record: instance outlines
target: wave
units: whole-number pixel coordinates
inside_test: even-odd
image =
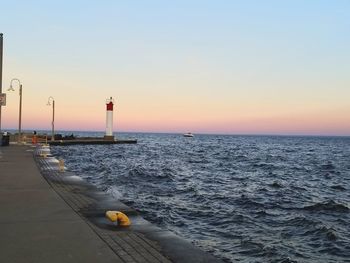
[[[133,167],[128,170],[128,179],[144,181],[144,180],[149,181],[155,181],[159,180],[164,181],[164,180],[169,181],[173,181],[174,179],[174,172],[169,168],[165,167],[161,169],[151,168],[147,168],[141,165],[138,165]]]
[[[279,166],[273,163],[259,162],[260,163],[255,163],[252,165],[253,167],[265,169],[269,170],[278,169],[279,167]]]
[[[327,227],[323,225],[318,227],[317,227],[314,229],[306,231],[303,235],[305,236],[314,235],[325,238],[325,239],[329,241],[333,241],[337,240],[337,237],[335,229]]]
[[[303,207],[303,210],[314,211],[325,211],[344,212],[349,212],[349,208],[346,205],[338,203],[332,200],[329,200],[331,201],[321,203],[317,203],[312,205]]]
[[[252,198],[247,196],[243,194],[238,198],[235,200],[236,204],[237,204],[243,207],[250,208],[265,208],[265,205],[262,203],[256,201]]]
[[[332,171],[336,169],[336,168],[332,163],[328,163],[320,166],[321,170],[328,171]]]
[[[277,182],[272,182],[274,183],[269,184],[270,187],[275,188],[283,188],[283,185]]]
[[[320,223],[319,221],[316,221],[311,218],[309,218],[302,216],[298,216],[296,217],[295,217],[286,221],[287,222],[283,222],[284,225],[292,226],[305,227],[313,226]]]
[[[346,189],[344,186],[340,185],[332,185],[331,188],[336,190],[345,191]]]

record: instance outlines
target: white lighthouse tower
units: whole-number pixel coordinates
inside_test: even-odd
[[[111,96],[109,100],[108,98],[106,101],[106,133],[104,137],[105,140],[114,140],[113,131],[113,111],[114,101]]]

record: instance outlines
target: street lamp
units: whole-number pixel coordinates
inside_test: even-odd
[[[10,89],[9,87],[8,91],[15,91],[12,85],[13,81],[17,81],[19,85],[19,94],[20,98],[19,109],[19,125],[18,132],[19,134],[18,139],[18,143],[22,142],[21,141],[21,125],[22,109],[22,85],[19,79],[15,78],[13,78],[10,83]]]
[[[52,100],[52,132],[51,141],[54,141],[54,126],[55,110],[55,101],[53,97],[51,95],[48,99],[47,106],[50,106],[51,105],[50,100]]]

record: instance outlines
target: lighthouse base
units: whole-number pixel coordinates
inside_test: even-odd
[[[114,139],[114,136],[109,136],[105,135],[104,138],[104,140],[110,141],[114,141],[115,137]]]

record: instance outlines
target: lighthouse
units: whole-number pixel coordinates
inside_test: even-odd
[[[113,111],[114,101],[111,96],[109,100],[108,98],[106,101],[106,133],[104,137],[105,140],[114,140],[113,131]]]

